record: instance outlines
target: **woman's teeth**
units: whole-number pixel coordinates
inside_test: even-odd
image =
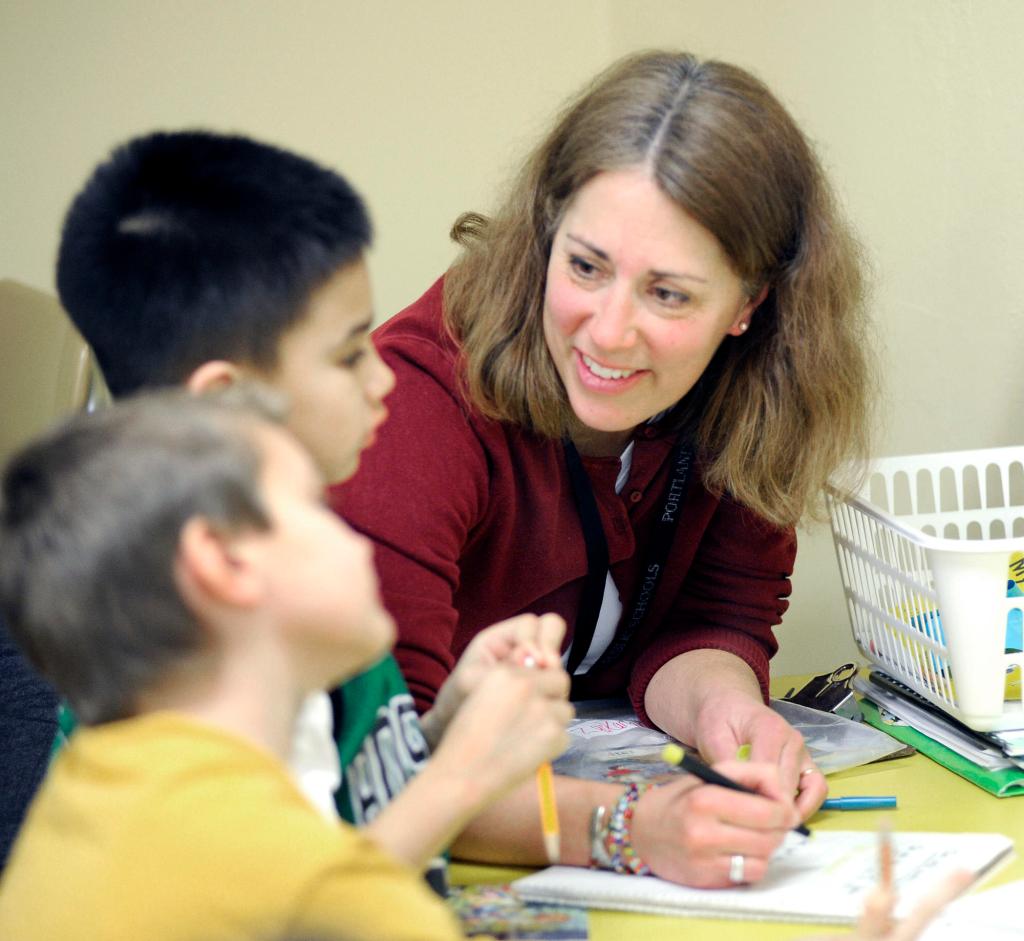
[[[580,354],[584,363],[591,372],[599,378],[610,379],[620,379],[627,378],[639,370],[628,370],[607,368],[599,364],[586,355]]]

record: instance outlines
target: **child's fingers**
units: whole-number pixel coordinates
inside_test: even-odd
[[[972,873],[965,871],[958,871],[944,879],[935,890],[925,897],[906,918],[896,922],[892,916],[896,899],[894,891],[878,887],[869,894],[856,930],[852,938],[856,941],[914,941],[941,910],[968,887],[973,880]]]
[[[541,616],[526,615],[516,623],[516,638],[511,660],[516,664],[531,667],[551,667],[560,663],[560,647],[566,628],[565,621],[558,615],[549,613]]]
[[[539,647],[558,659],[560,655],[562,642],[566,631],[566,623],[562,617],[552,612],[539,616],[537,627],[537,642]]]
[[[566,628],[564,619],[559,615],[552,613],[548,613],[541,615],[523,615],[513,620],[515,642],[520,643],[529,643],[549,652],[559,652]]]
[[[535,682],[538,693],[547,699],[567,700],[570,688],[570,679],[567,673],[560,667],[556,669],[545,669],[536,672]]]
[[[533,648],[534,652],[530,653],[530,648],[524,648],[524,658],[513,660],[518,666],[527,668],[530,672],[537,692],[542,696],[549,699],[566,699],[569,693],[570,681],[568,675],[559,662],[552,666],[544,667],[540,666],[540,653]]]
[[[886,941],[914,941],[933,918],[949,903],[969,887],[974,877],[969,871],[958,871],[943,880],[936,889],[923,899],[906,918],[900,921]]]
[[[869,941],[869,939],[885,939],[893,927],[893,911],[896,899],[893,890],[878,886],[867,896],[861,916],[859,920],[855,937],[860,941]]]
[[[897,922],[892,918],[896,900],[895,893],[879,886],[868,895],[856,929],[851,935],[844,936],[847,941],[915,941],[942,909],[970,886],[974,877],[969,871],[958,871],[945,878],[935,890],[925,897],[907,917]],[[817,936],[807,941],[844,941],[837,936]]]

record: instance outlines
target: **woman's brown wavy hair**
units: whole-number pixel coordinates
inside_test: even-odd
[[[703,458],[707,487],[730,495],[776,525],[793,525],[806,510],[814,511],[825,480],[849,459],[867,455],[871,375],[861,253],[842,217],[813,149],[786,110],[760,81],[738,67],[677,52],[654,51],[627,57],[597,77],[562,113],[551,132],[526,161],[503,204],[491,219],[470,212],[457,219],[451,235],[463,248],[445,280],[445,324],[462,347],[466,395],[483,414],[557,438],[569,429],[573,413],[546,346],[542,326],[546,273],[553,237],[570,201],[585,183],[601,172],[644,166],[662,190],[717,238],[752,298],[767,284],[768,291],[745,335],[726,338],[700,381],[676,409],[676,420],[691,427]]]

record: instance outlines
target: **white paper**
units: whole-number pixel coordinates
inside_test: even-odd
[[[844,924],[854,922],[878,878],[878,835],[865,831],[817,831],[809,840],[791,835],[772,859],[766,876],[760,883],[726,889],[704,890],[680,886],[652,877],[640,877],[568,867],[552,867],[514,882],[515,889],[528,900],[585,905],[591,907],[694,916]],[[1012,840],[1000,834],[930,833],[893,833],[894,884],[899,896],[897,915],[905,915],[948,874],[964,868],[981,873],[1012,850]]]
[[[920,941],[962,941],[966,938],[976,937],[984,941],[1021,941],[1024,937],[1024,881],[1020,880],[966,896],[952,903],[922,935]]]

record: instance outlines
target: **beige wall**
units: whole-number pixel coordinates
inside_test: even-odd
[[[604,7],[581,0],[534,0],[505,4],[469,0],[341,2],[330,0],[89,0],[0,0],[0,102],[3,175],[0,179],[0,272],[42,287],[50,286],[60,220],[69,200],[100,156],[126,137],[158,127],[204,126],[247,133],[299,150],[342,170],[368,198],[379,233],[373,260],[381,318],[417,297],[451,260],[447,229],[460,210],[489,205],[494,187],[564,95],[607,61],[609,22]]]
[[[459,210],[487,207],[509,168],[567,94],[613,57],[644,46],[673,45],[737,62],[760,74],[791,107],[819,147],[873,260],[877,276],[874,302],[887,384],[880,454],[1011,444],[1024,437],[1019,403],[1024,402],[1024,302],[1018,277],[1024,245],[1024,108],[1021,104],[1019,40],[1024,33],[1024,5],[1014,0],[859,0],[632,0],[518,0],[510,4],[486,0],[327,2],[155,0],[0,0],[0,273],[49,289],[60,220],[69,199],[101,154],[129,135],[158,127],[203,126],[242,131],[295,148],[343,170],[368,197],[380,232],[372,261],[382,318],[417,296],[451,259],[446,230]],[[817,671],[852,653],[828,530],[805,531],[778,670]]]

